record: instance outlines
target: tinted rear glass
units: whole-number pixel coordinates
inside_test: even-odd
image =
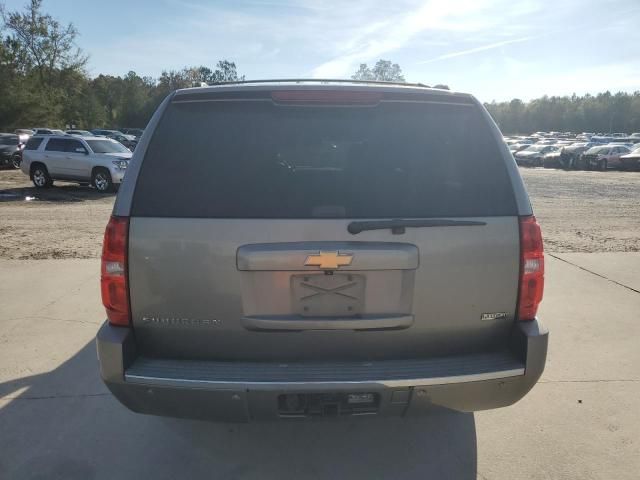
[[[67,140],[66,143],[66,152],[69,152],[76,153],[76,149],[82,149],[80,150],[86,151],[85,147],[84,146],[80,141],[74,140]]]
[[[45,148],[46,151],[54,151],[65,152],[69,141],[65,139],[51,138],[46,145]]]
[[[132,206],[132,216],[235,218],[365,218],[516,215],[516,207],[512,189],[497,143],[476,106],[415,103],[382,103],[375,107],[295,107],[248,101],[244,102],[171,103],[154,133],[141,167]]]
[[[27,142],[25,148],[27,150],[37,150],[43,140],[43,138],[39,138],[31,137]]]

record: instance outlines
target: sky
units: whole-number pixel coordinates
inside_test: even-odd
[[[526,101],[543,95],[593,94],[607,90],[632,92],[640,89],[640,0],[372,0],[364,2],[331,0],[233,0],[219,1],[185,0],[44,0],[43,9],[65,24],[72,21],[80,33],[76,43],[89,55],[88,73],[93,76],[100,74],[123,75],[132,70],[143,76],[157,77],[164,70],[203,65],[213,67],[219,59],[233,60],[246,79],[292,78],[349,78],[362,62],[372,65],[382,57],[400,65],[407,81],[428,84],[448,84],[452,90],[470,92],[483,101],[521,99]],[[21,9],[26,0],[0,0],[10,10]]]

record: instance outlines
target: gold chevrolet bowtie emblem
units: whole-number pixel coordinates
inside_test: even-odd
[[[308,255],[304,264],[306,266],[316,266],[322,269],[336,269],[342,266],[347,266],[351,264],[353,259],[353,254],[342,254],[336,251],[331,252],[319,252],[318,254]]]

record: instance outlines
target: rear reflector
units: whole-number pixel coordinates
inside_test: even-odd
[[[299,105],[316,105],[320,104],[337,105],[377,105],[382,98],[382,94],[378,92],[350,90],[280,90],[276,91],[272,91],[271,95],[274,102],[282,104]]]
[[[127,253],[129,218],[112,216],[106,228],[104,237],[101,270],[101,291],[103,304],[105,308],[109,322],[114,325],[126,326],[130,325],[130,310],[127,273]]]
[[[544,282],[544,265],[543,242],[540,227],[534,216],[526,216],[519,219],[520,237],[520,246],[521,250],[520,261],[520,274],[518,308],[518,319],[526,321],[534,319],[543,296]]]

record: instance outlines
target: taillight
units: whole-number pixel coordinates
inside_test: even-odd
[[[349,90],[276,90],[271,93],[273,101],[277,103],[295,105],[313,105],[317,104],[342,105],[377,105],[383,97],[380,92]]]
[[[126,326],[130,325],[130,310],[127,267],[127,254],[129,218],[112,216],[105,230],[103,246],[101,269],[101,291],[103,304],[105,308],[109,322],[114,325]]]
[[[520,274],[518,308],[518,320],[532,320],[535,318],[538,308],[543,296],[544,280],[544,265],[543,242],[540,227],[534,216],[526,216],[519,219],[520,239]]]

